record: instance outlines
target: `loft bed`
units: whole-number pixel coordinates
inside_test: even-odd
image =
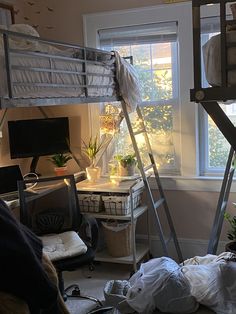
[[[12,31],[0,29],[1,40],[0,45],[0,78],[1,82],[0,91],[0,108],[25,107],[78,103],[88,103],[117,100],[120,100],[115,73],[115,58],[113,53],[74,45],[45,40],[38,37]],[[18,30],[17,24],[12,24],[9,29]],[[25,33],[32,26],[24,25],[26,29]],[[19,26],[24,27],[20,23]]]
[[[236,128],[227,116],[220,106],[220,102],[231,103],[236,100],[236,13],[236,5],[235,0],[192,0],[193,28],[193,47],[194,69],[194,88],[190,90],[190,99],[195,102],[200,103],[210,116],[231,146],[225,170],[220,192],[213,224],[210,236],[207,253],[210,254],[216,254],[224,218],[224,214],[226,209],[231,186],[234,174],[234,168],[231,163],[234,161],[236,149]],[[205,45],[201,48],[201,5],[218,4],[220,9],[220,32],[218,35],[211,37]],[[207,88],[203,87],[201,65],[202,67],[202,56],[203,56],[206,78],[211,86]],[[230,4],[232,7],[232,2],[234,2],[232,9],[233,19],[228,20],[226,14],[226,6]]]
[[[190,97],[191,101],[200,103],[211,117],[217,126],[233,148],[236,151],[236,129],[219,105],[218,102],[229,102],[236,99],[236,60],[235,56],[236,42],[236,20],[227,20],[226,13],[226,5],[236,1],[234,0],[192,0],[193,26],[193,43],[194,65],[194,87],[190,92]],[[206,76],[209,80],[210,87],[204,88],[202,83],[201,68],[201,48],[201,5],[219,4],[220,8],[220,34],[210,39],[204,48],[203,54],[205,58],[205,64]],[[229,26],[232,30],[228,32]]]

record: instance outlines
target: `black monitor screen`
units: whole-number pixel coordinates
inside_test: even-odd
[[[58,153],[69,152],[69,122],[67,117],[63,117],[61,118],[52,118],[40,119],[24,120],[8,121],[9,140],[10,148],[10,152],[11,158],[15,158],[34,157],[53,154]]]

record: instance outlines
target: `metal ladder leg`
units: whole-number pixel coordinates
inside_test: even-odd
[[[231,167],[234,156],[234,151],[233,147],[231,147],[228,158],[223,179],[216,210],[215,216],[210,236],[207,252],[209,254],[216,254],[219,240],[223,223],[225,210],[226,210],[228,199],[233,178],[234,172],[234,168]]]
[[[134,132],[126,106],[122,101],[122,109],[127,125],[133,146],[138,163],[138,165],[144,184],[147,195],[150,205],[150,210],[153,212],[156,223],[158,236],[159,236],[164,256],[169,256],[168,247],[170,240],[173,240],[179,262],[183,261],[182,255],[172,220],[167,202],[164,193],[159,176],[155,161],[153,155],[149,139],[146,130],[143,118],[141,111],[139,107],[137,107],[137,112],[141,126],[141,130]],[[150,160],[150,165],[144,168],[143,164],[137,143],[135,136],[139,134],[143,134],[145,139],[147,149]],[[156,183],[159,190],[160,198],[161,199],[155,200],[153,193],[150,187],[146,171],[152,169],[154,173]],[[166,241],[165,237],[160,219],[159,217],[158,210],[163,205],[164,210],[168,223],[170,231],[170,236]]]

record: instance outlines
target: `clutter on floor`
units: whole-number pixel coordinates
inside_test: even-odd
[[[200,305],[204,305],[218,314],[232,314],[236,313],[236,287],[235,283],[236,273],[236,254],[225,252],[218,256],[209,254],[203,257],[195,257],[187,260],[181,264],[178,264],[173,260],[167,257],[155,258],[141,265],[140,269],[128,280],[113,280],[106,283],[104,290],[104,294],[107,305],[114,306],[121,314],[138,312],[136,313],[151,314],[155,309],[165,313],[194,313]]]

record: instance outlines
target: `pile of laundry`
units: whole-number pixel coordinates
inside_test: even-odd
[[[145,263],[141,264],[140,268],[128,281],[122,280],[113,280],[106,283],[104,290],[105,299],[107,304],[115,307],[121,313],[139,313],[148,314],[156,310],[166,313],[182,313],[180,314],[194,313],[198,308],[200,304],[204,305],[211,309],[218,314],[236,314],[236,254],[225,252],[219,255],[208,255],[201,257],[197,256],[193,258],[186,260],[182,264],[178,264],[173,260],[167,257],[155,258]]]

